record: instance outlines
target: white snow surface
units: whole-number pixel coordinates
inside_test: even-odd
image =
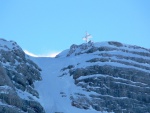
[[[65,67],[72,64],[73,65],[75,65],[82,60],[83,63],[85,59],[83,61],[82,57],[80,60],[80,57],[72,57],[68,58],[64,57],[62,58],[31,58],[34,62],[38,64],[42,69],[42,76],[43,80],[39,82],[36,82],[35,85],[36,90],[39,92],[40,97],[39,101],[44,108],[46,112],[47,113],[63,112],[64,113],[101,113],[100,111],[97,111],[92,108],[92,106],[89,110],[85,110],[74,107],[71,104],[70,96],[73,95],[75,94],[73,93],[81,93],[86,95],[87,96],[92,93],[83,91],[80,87],[77,87],[74,83],[72,76],[66,75],[65,75],[62,77],[59,76],[63,73],[60,70]],[[60,93],[63,92],[63,95]],[[102,113],[107,113],[108,112],[104,112]],[[94,93],[95,95],[94,91],[92,94]],[[64,96],[66,97],[63,97]]]

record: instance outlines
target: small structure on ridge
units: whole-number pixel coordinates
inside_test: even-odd
[[[83,37],[83,40],[86,41],[87,44],[90,40],[91,37],[92,39],[92,35],[87,32],[86,33],[85,37]]]

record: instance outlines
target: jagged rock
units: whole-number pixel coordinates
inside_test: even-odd
[[[30,93],[34,96],[38,97],[39,99],[39,95],[37,91],[32,88],[33,87],[28,86],[27,88],[26,86],[26,91]]]
[[[44,109],[43,108],[38,102],[34,101],[27,101],[28,104],[26,105],[28,105],[32,108],[35,113],[44,113]],[[31,110],[30,112],[32,113]]]
[[[41,105],[32,98],[25,99],[21,97],[18,93],[19,90],[23,92],[21,93],[27,92],[33,96],[36,96],[38,99],[39,95],[38,92],[34,89],[34,85],[33,83],[38,80],[41,80],[40,72],[41,70],[37,65],[30,60],[26,58],[25,54],[19,46],[15,42],[11,41],[7,41],[3,39],[0,39],[0,63],[1,61],[0,68],[0,104],[0,113],[24,113],[28,111],[31,113],[44,113],[44,110]]]
[[[65,71],[65,70],[74,68],[74,65],[70,65],[68,66],[63,68],[61,71]]]
[[[1,105],[0,108],[0,113],[26,113],[21,110],[17,108],[10,106],[5,106]]]
[[[118,47],[122,47],[124,45],[122,43],[118,42],[111,41],[107,43],[111,44],[109,45],[113,45]]]
[[[6,85],[11,87],[14,88],[12,83],[10,79],[7,75],[5,70],[0,63],[0,79],[1,77],[0,82],[0,86],[2,86]]]
[[[133,103],[137,106],[135,107],[139,107],[143,106],[142,110],[143,109],[145,111],[149,111],[150,103],[150,73],[130,68],[125,69],[127,68],[114,67],[106,65],[102,66],[94,65],[96,66],[91,66],[84,69],[82,68],[77,69],[73,70],[70,71],[70,75],[73,75],[74,80],[75,78],[75,83],[83,88],[87,91],[93,91],[101,95],[101,96],[95,98],[100,98],[99,100],[103,99],[103,103],[96,103],[99,107],[100,105],[102,109],[107,109],[116,111],[116,112],[121,110],[122,109],[127,109],[131,112],[136,112],[132,108]],[[83,79],[79,80],[77,79],[83,76],[89,76],[87,75],[92,75],[94,76],[92,77]],[[107,100],[109,100],[109,103],[113,105],[115,107],[112,107],[108,106]],[[119,107],[120,108],[115,108],[116,106],[117,104]],[[122,100],[123,96],[127,98]],[[110,96],[109,98],[106,96],[104,95],[108,95]],[[118,100],[113,99],[112,101],[112,98],[116,98]],[[128,107],[123,105],[126,104],[128,105]],[[126,99],[130,101],[127,103]],[[97,74],[96,78],[94,75]],[[116,104],[112,103],[115,102]],[[99,110],[100,108],[96,109]],[[122,104],[119,103],[122,102]],[[81,84],[84,83],[86,84]],[[131,101],[132,99],[132,103]]]

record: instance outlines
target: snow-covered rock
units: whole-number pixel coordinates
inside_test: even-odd
[[[37,91],[34,88],[34,82],[37,81],[42,80],[40,74],[40,68],[28,58],[27,58],[25,54],[22,50],[17,44],[16,42],[12,41],[7,41],[4,39],[0,39],[0,113],[26,113],[24,112],[33,113],[44,113],[44,111],[41,105],[39,104],[38,99],[39,95]]]
[[[119,42],[109,41],[110,42],[93,43],[91,42],[78,45],[73,44],[70,48],[57,55],[56,58],[30,58],[33,60],[43,69],[42,74],[43,80],[35,85],[41,96],[40,100],[45,109],[47,113],[51,112],[74,113],[98,113],[102,112],[127,113],[150,113],[150,50],[142,47],[124,44]],[[47,97],[46,101],[43,99]]]

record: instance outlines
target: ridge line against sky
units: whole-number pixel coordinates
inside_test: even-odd
[[[59,54],[61,52],[53,52],[46,54],[38,54],[38,55],[30,52],[27,50],[22,50],[28,55],[34,57],[52,57],[52,58]]]
[[[13,40],[19,44],[23,49],[35,54],[36,55],[46,55],[53,52],[59,52],[67,49],[73,44],[80,44],[84,42],[82,39],[87,31],[93,36],[93,42],[112,41],[116,41],[132,45],[136,45],[141,46],[146,48],[150,48],[150,0],[97,0],[77,0],[73,1],[63,0],[64,1],[57,0],[53,1],[47,0],[27,0],[23,1],[17,0],[0,0],[0,38],[3,38],[7,40]]]

